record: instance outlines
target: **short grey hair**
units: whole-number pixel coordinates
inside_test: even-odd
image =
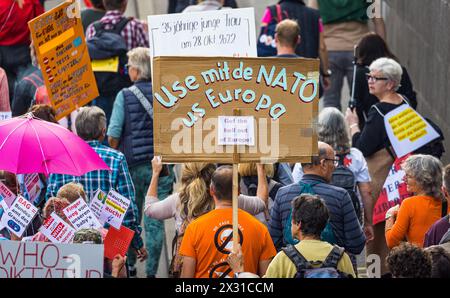
[[[150,48],[138,47],[131,50],[127,53],[128,59],[128,65],[136,68],[139,72],[138,80],[139,79],[147,79],[147,80],[151,78],[151,69],[150,62],[151,64],[150,52]]]
[[[86,141],[95,140],[99,139],[102,134],[104,129],[106,129],[106,116],[104,111],[100,108],[96,106],[92,106],[90,107],[85,107],[81,108],[77,116],[75,123],[76,130],[79,137]]]
[[[414,178],[419,185],[422,189],[425,194],[438,199],[442,199],[441,187],[442,185],[442,176],[443,166],[440,160],[433,156],[429,155],[418,154],[408,157],[402,164],[402,168],[406,174]]]
[[[401,65],[393,59],[389,58],[380,58],[372,62],[372,63],[369,67],[370,71],[379,71],[383,73],[383,75],[387,77],[390,81],[394,82],[395,86],[395,90],[399,90],[400,84],[403,72]]]
[[[350,150],[350,139],[347,126],[343,115],[337,108],[333,107],[327,107],[322,110],[319,115],[318,120],[318,140],[328,144],[337,152],[346,151]]]

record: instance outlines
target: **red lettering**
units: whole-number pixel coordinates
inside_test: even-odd
[[[18,246],[14,260],[11,252],[5,252],[6,254],[6,258],[4,254],[2,245],[0,243],[0,253],[2,261],[2,264],[6,264],[8,261],[8,259],[11,259],[11,262],[13,266],[15,266],[21,247],[23,243],[19,243]]]
[[[17,271],[17,267],[13,267],[14,269],[14,275],[11,277],[16,278],[21,278],[21,275],[24,270],[28,268],[26,267],[22,268],[18,273]]]
[[[45,277],[46,278],[52,278],[52,274],[51,269],[47,269],[47,271]]]
[[[64,224],[62,223],[58,223],[57,227],[52,231],[51,235],[56,238],[60,232],[61,232],[64,227]]]
[[[47,268],[55,268],[59,261],[60,257],[59,248],[52,244],[48,244],[42,251],[41,256],[41,264]],[[45,256],[51,256],[54,254],[50,252],[51,253],[46,254],[46,250],[51,247],[55,250],[56,257],[55,255],[54,259],[54,263],[53,265],[49,265],[45,264],[44,259]]]
[[[3,270],[5,272],[5,276],[2,276],[0,275],[1,278],[9,278],[9,276],[8,272],[5,268],[1,267],[0,266],[0,270]]]
[[[28,256],[34,256],[34,266],[37,266],[38,264],[38,245],[35,243],[30,243],[24,242],[23,253],[23,266],[25,266],[27,265],[26,258]],[[34,253],[31,253],[27,252],[27,246],[34,246]]]

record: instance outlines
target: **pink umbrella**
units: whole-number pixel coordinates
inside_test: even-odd
[[[31,113],[23,116],[9,119],[0,122],[0,169],[18,174],[41,173],[47,175],[51,173],[79,176],[94,170],[111,170],[94,150],[83,140],[76,135],[60,125],[44,121],[33,117]]]

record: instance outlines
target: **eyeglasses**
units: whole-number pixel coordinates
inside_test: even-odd
[[[383,77],[375,77],[369,74],[366,74],[367,81],[386,81],[390,79]]]
[[[329,161],[333,161],[333,164],[336,168],[339,164],[339,160],[338,158],[332,159],[328,158],[323,159]]]

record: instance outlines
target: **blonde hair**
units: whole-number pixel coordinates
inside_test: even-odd
[[[70,205],[70,203],[67,199],[63,198],[51,197],[45,204],[42,211],[43,215],[44,220],[45,219],[49,218],[52,213],[55,212],[60,218],[69,223],[69,222],[63,211],[63,209]]]
[[[244,164],[239,164],[238,169],[239,175],[243,177],[250,176],[257,176],[257,170],[256,163],[242,163]],[[273,164],[264,164],[264,167],[266,175],[267,176],[271,178],[274,176],[274,168]]]
[[[298,40],[300,33],[300,28],[298,24],[295,20],[287,19],[286,19],[282,21],[276,26],[276,32],[278,41],[281,45],[296,48]]]
[[[62,186],[57,193],[56,197],[60,198],[64,198],[68,200],[71,203],[75,202],[77,199],[81,197],[85,202],[86,200],[86,195],[83,187],[80,183],[71,182]]]
[[[180,199],[179,208],[181,217],[186,220],[190,221],[208,212],[214,208],[214,202],[209,192],[212,175],[217,167],[213,164],[207,163],[185,163],[182,168],[181,187],[179,194]]]

